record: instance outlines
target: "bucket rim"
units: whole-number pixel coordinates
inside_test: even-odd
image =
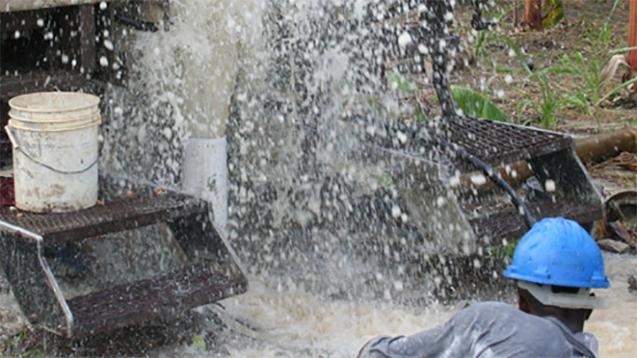
[[[98,109],[98,111],[92,112],[88,115],[84,115],[75,117],[67,117],[63,119],[59,120],[53,120],[49,119],[45,120],[39,120],[28,118],[22,118],[13,114],[9,110],[9,119],[18,120],[16,121],[35,124],[60,124],[90,120],[92,118],[101,118],[101,113]]]
[[[23,131],[38,132],[67,132],[72,131],[94,127],[98,127],[102,122],[101,118],[96,119],[96,120],[76,126],[72,127],[60,128],[52,128],[54,129],[46,128],[33,128],[23,127],[11,122],[7,123],[7,127]]]
[[[8,103],[11,109],[15,109],[15,110],[33,113],[61,113],[77,111],[94,107],[98,107],[101,99],[97,96],[89,93],[62,91],[42,91],[40,92],[35,92],[21,95],[11,98]],[[57,111],[45,108],[29,108],[16,103],[23,99],[41,95],[50,95],[48,94],[67,96],[65,95],[83,96],[90,100],[90,104],[80,105],[75,107],[71,107],[58,110]]]

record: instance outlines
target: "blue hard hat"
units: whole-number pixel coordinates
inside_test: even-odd
[[[512,263],[504,272],[504,276],[511,279],[520,280],[541,284],[560,286],[584,288],[609,288],[609,283],[604,271],[604,260],[600,250],[593,238],[576,222],[562,218],[547,218],[537,223],[526,233],[518,244],[515,250]]]

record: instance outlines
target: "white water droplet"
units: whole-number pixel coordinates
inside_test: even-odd
[[[545,183],[545,190],[548,192],[555,192],[556,188],[556,184],[554,180],[548,179]]]
[[[511,84],[513,81],[513,77],[509,74],[508,73],[505,77],[505,81],[507,84]]]
[[[399,46],[404,48],[412,44],[413,42],[411,35],[407,32],[405,31],[399,36],[398,41]]]
[[[402,212],[399,206],[394,205],[391,210],[392,216],[394,219],[398,219],[401,216]]]
[[[473,184],[477,186],[481,186],[487,183],[487,179],[484,175],[480,173],[476,173],[471,176],[470,179],[472,183]]]
[[[110,51],[113,51],[114,47],[112,41],[108,40],[104,40],[103,45],[104,43],[104,47]]]

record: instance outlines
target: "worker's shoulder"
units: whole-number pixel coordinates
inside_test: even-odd
[[[523,313],[515,307],[509,304],[493,301],[488,301],[482,302],[472,304],[463,309],[464,312],[471,313],[486,312],[490,313],[494,312],[507,313],[514,313],[518,312]]]
[[[473,321],[477,320],[482,321],[521,321],[534,320],[535,317],[529,315],[521,311],[516,307],[506,303],[489,301],[487,302],[474,303],[460,311],[453,317],[457,320],[466,320]]]
[[[556,324],[545,318],[525,313],[512,305],[500,302],[483,302],[470,305],[459,312],[453,318],[458,322],[481,322],[486,325],[496,324],[506,327],[523,325],[528,330],[532,330],[554,334],[559,334],[560,330]]]

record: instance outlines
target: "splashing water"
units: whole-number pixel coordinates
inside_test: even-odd
[[[220,347],[233,356],[353,356],[365,341],[378,334],[412,333],[444,322],[460,305],[448,307],[437,304],[440,283],[469,300],[507,296],[502,286],[488,287],[489,280],[497,280],[499,269],[482,256],[470,257],[467,264],[460,261],[427,261],[439,252],[474,253],[460,233],[452,243],[419,231],[410,207],[428,202],[446,205],[445,192],[430,198],[406,198],[401,188],[414,183],[391,156],[370,151],[369,137],[403,148],[411,141],[407,131],[387,129],[374,120],[380,118],[400,119],[422,110],[433,119],[438,113],[419,105],[401,103],[401,88],[407,87],[399,69],[383,73],[378,65],[388,56],[398,58],[415,56],[420,70],[436,75],[445,61],[423,61],[432,51],[452,45],[441,38],[405,55],[414,42],[410,33],[377,21],[389,9],[368,12],[381,2],[372,0],[220,1],[172,1],[170,30],[153,34],[136,34],[131,50],[135,66],[128,88],[109,89],[102,157],[108,170],[172,186],[180,186],[183,145],[188,138],[228,137],[231,184],[229,235],[250,273],[252,285],[248,294],[225,301],[223,316],[239,320],[225,322],[230,328]],[[590,326],[600,339],[603,353],[630,352],[637,328],[619,319],[615,309]],[[433,176],[448,183],[454,174],[438,152],[423,153]],[[443,234],[456,218],[447,216],[433,211],[435,225],[431,232]],[[633,308],[634,299],[622,296],[621,307]],[[178,353],[200,355],[190,347],[178,347]],[[428,304],[425,311],[403,303]],[[487,279],[477,274],[478,267],[487,268]],[[393,36],[397,41],[382,42],[383,36]],[[407,10],[400,21],[410,21]],[[469,277],[463,281],[456,281],[457,276]]]
[[[404,32],[399,26],[383,23],[386,10],[377,1],[342,2],[338,1],[208,2],[177,1],[172,4],[170,30],[156,34],[136,34],[131,50],[134,66],[127,89],[111,87],[105,118],[102,163],[107,170],[173,187],[180,186],[184,143],[189,138],[228,137],[231,184],[229,235],[253,275],[265,275],[273,285],[285,285],[290,274],[327,294],[389,298],[408,289],[423,289],[422,256],[459,248],[471,252],[468,233],[447,229],[455,222],[441,209],[427,214],[432,224],[427,238],[419,231],[417,218],[410,217],[409,206],[418,206],[418,195],[411,200],[405,192],[417,178],[409,177],[402,158],[381,150],[370,151],[370,139],[401,147],[410,146],[407,130],[385,128],[373,119],[401,116],[403,108],[399,93],[387,85],[385,61],[415,56],[410,66],[422,73],[423,54],[432,46],[443,48],[447,45],[431,41],[424,48],[408,50],[385,38],[396,38]],[[448,163],[433,149],[412,165],[420,176],[446,182]],[[445,206],[444,192],[433,199]],[[398,76],[399,65],[391,72]],[[439,277],[435,282],[451,282]],[[408,6],[405,13],[417,11]]]

